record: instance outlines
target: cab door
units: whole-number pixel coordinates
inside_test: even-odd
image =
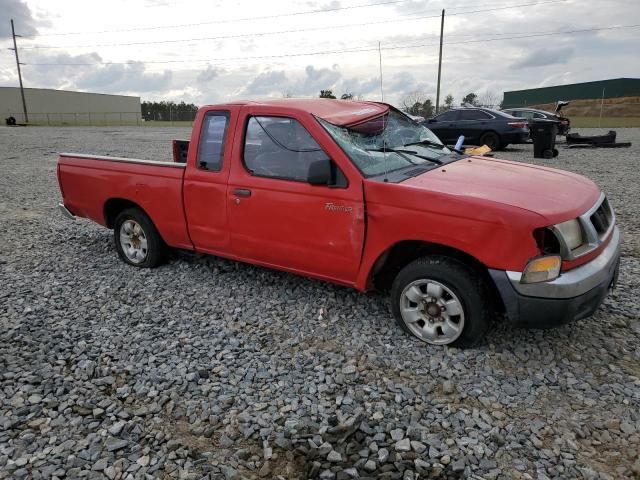
[[[230,243],[230,237],[227,213],[227,185],[229,177],[233,139],[239,110],[238,106],[230,106],[224,109],[214,109],[200,113],[194,124],[202,127],[198,130],[194,129],[190,142],[183,184],[183,199],[189,234],[196,251],[211,253],[227,253]]]
[[[481,110],[469,108],[469,109],[460,110],[457,123],[459,135],[464,135],[466,140],[470,143],[479,141],[481,134],[486,131],[493,129],[491,122],[495,117]]]
[[[426,126],[433,131],[442,142],[446,144],[455,143],[459,135],[459,130],[457,126],[456,121],[458,114],[458,110],[450,110],[439,115],[431,119],[429,119]]]
[[[355,283],[363,248],[365,230],[362,179],[343,153],[313,116],[304,112],[296,113],[271,107],[245,106],[240,115],[227,196],[231,236],[231,249],[234,256],[257,263],[351,285]],[[335,185],[310,185],[307,181],[308,168],[313,161],[331,159]]]

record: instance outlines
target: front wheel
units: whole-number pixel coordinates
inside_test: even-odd
[[[480,343],[489,326],[491,309],[484,283],[476,272],[460,261],[444,256],[430,256],[415,260],[402,269],[394,281],[391,292],[392,308],[396,320],[404,330],[426,343],[434,345],[448,345],[458,347],[471,347]]]
[[[114,224],[114,238],[117,251],[122,260],[131,265],[142,268],[152,268],[157,266],[163,261],[166,248],[163,241],[152,222],[145,213],[136,208],[123,210],[116,218]]]
[[[493,151],[499,150],[501,147],[501,143],[500,138],[497,133],[493,132],[486,132],[481,136],[480,141],[480,146],[485,145],[489,147]]]

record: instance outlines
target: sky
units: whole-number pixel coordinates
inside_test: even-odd
[[[242,99],[318,96],[321,89],[330,89],[338,96],[346,92],[362,99],[388,102],[399,106],[415,92],[435,100],[436,92],[441,9],[446,8],[443,55],[441,98],[451,93],[457,105],[468,92],[500,99],[504,91],[621,77],[640,77],[640,61],[637,48],[640,31],[640,2],[633,0],[488,0],[484,2],[465,0],[322,0],[318,1],[256,0],[219,1],[215,0],[111,0],[103,3],[84,0],[0,0],[0,86],[18,86],[18,80],[11,38],[10,18],[14,19],[25,87],[49,88],[141,96],[142,100],[172,100],[202,105]]]

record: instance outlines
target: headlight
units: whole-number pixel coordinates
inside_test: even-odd
[[[569,250],[573,250],[582,245],[583,244],[582,229],[578,220],[574,219],[562,223],[555,226],[562,236]]]
[[[553,280],[559,276],[562,262],[560,255],[551,255],[549,256],[539,257],[529,261],[522,274],[520,282],[523,283],[535,283]]]

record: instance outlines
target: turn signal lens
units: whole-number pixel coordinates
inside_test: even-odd
[[[532,260],[528,263],[523,272],[520,282],[523,283],[535,283],[553,280],[559,276],[562,262],[561,257],[557,255],[541,257]]]

